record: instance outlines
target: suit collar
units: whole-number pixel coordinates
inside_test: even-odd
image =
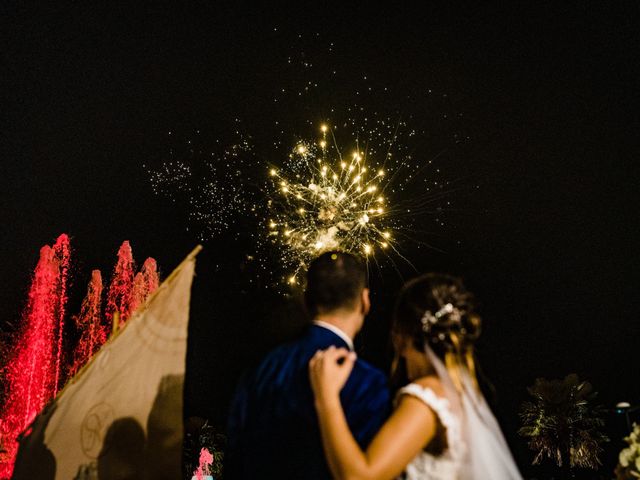
[[[319,328],[329,332],[340,339],[350,351],[354,351],[354,347],[352,339],[343,331],[334,325],[330,324],[326,322],[315,320],[313,323],[315,327],[319,327]]]

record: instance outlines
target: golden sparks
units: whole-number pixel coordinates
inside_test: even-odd
[[[382,208],[382,204],[386,200],[378,193],[385,190],[384,178],[385,172],[376,165],[367,166],[371,161],[364,152],[357,150],[344,159],[337,147],[329,148],[327,142],[328,125],[321,125],[322,139],[316,143],[298,143],[283,169],[270,168],[269,173],[279,191],[274,192],[267,198],[274,218],[268,220],[268,236],[282,246],[283,261],[296,271],[287,279],[290,284],[296,283],[296,275],[313,258],[324,251],[339,250],[363,254],[368,257],[375,254],[375,245],[382,249],[391,247],[388,213],[390,207]]]

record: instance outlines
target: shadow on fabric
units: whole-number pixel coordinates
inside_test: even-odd
[[[138,480],[142,479],[173,480],[181,478],[181,463],[183,432],[182,416],[183,412],[183,375],[167,375],[162,378],[147,421],[147,434],[139,421],[132,417],[120,417],[113,421],[106,430],[100,452],[96,461],[79,467],[75,480]],[[55,400],[36,420],[27,434],[21,440],[12,480],[55,480],[56,472],[56,458],[44,442],[46,428],[56,408]]]

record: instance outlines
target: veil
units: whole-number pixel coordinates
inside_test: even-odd
[[[462,465],[461,478],[473,480],[523,480],[521,476],[499,426],[484,397],[475,386],[466,368],[461,368],[460,376],[461,390],[456,387],[446,367],[425,341],[425,352],[435,369],[442,384],[451,407],[453,413],[461,419],[462,436],[465,446],[462,458]]]

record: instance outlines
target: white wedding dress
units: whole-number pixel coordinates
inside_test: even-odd
[[[399,389],[398,398],[402,395],[410,395],[417,398],[429,406],[438,418],[445,430],[446,435],[447,447],[440,455],[433,455],[423,450],[406,468],[404,479],[409,480],[456,480],[461,478],[462,464],[466,447],[461,437],[460,422],[451,412],[448,400],[437,396],[432,389],[413,383]]]
[[[410,395],[424,402],[437,416],[445,431],[447,447],[441,454],[436,455],[423,451],[410,462],[401,478],[405,480],[523,480],[521,476],[498,424],[483,396],[473,385],[471,378],[465,370],[461,373],[462,391],[456,389],[446,368],[427,344],[425,351],[436,371],[445,392],[445,397],[438,396],[432,389],[412,383],[399,390],[397,400],[402,395]]]

